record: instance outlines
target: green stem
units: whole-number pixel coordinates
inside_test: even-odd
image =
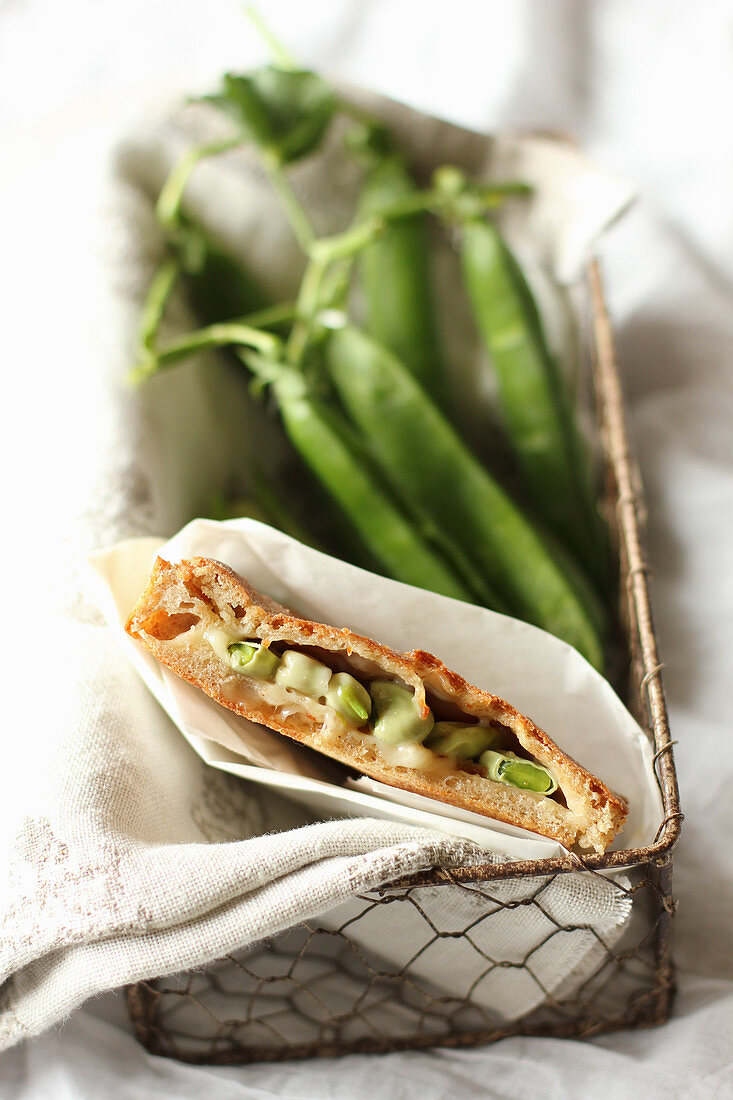
[[[140,329],[140,342],[143,348],[149,351],[153,350],[166,304],[180,273],[180,263],[172,257],[164,260],[156,271],[150,286],[143,308]]]
[[[513,196],[528,196],[532,194],[534,189],[531,185],[521,181],[514,181],[510,180],[502,182],[480,184],[474,184],[473,187],[479,196],[488,198],[493,197],[501,198]]]
[[[286,345],[286,358],[292,365],[297,366],[301,364],[313,330],[316,314],[320,304],[320,294],[322,283],[329,264],[318,259],[311,259],[305,269],[296,305],[296,320]]]
[[[272,59],[279,68],[286,70],[298,71],[299,67],[294,57],[276,37],[267,25],[254,5],[246,4],[243,12],[255,29],[266,43],[271,53]]]
[[[288,217],[289,221],[299,245],[303,252],[308,254],[315,239],[315,235],[309,219],[304,209],[294,193],[280,164],[272,154],[265,154],[262,158],[263,165]]]
[[[255,348],[266,356],[277,357],[281,351],[282,343],[277,337],[246,325],[237,323],[224,323],[210,326],[188,334],[154,353],[133,368],[130,374],[130,380],[134,383],[142,382],[160,371],[176,364],[198,351],[212,349],[234,344]]]
[[[293,321],[296,316],[296,304],[292,302],[281,302],[233,319],[228,323],[245,324],[252,328],[265,329]]]
[[[410,217],[419,213],[430,213],[439,214],[452,211],[458,199],[473,199],[477,206],[487,210],[502,203],[505,199],[514,196],[525,196],[532,193],[532,188],[527,184],[517,181],[510,181],[505,183],[473,185],[465,192],[458,196],[444,193],[433,189],[418,191],[393,204],[380,209],[380,217],[386,221],[394,221]]]
[[[376,217],[369,217],[357,222],[344,232],[319,239],[311,238],[305,247],[310,259],[304,274],[296,307],[296,320],[287,345],[287,360],[294,366],[301,364],[313,331],[316,313],[323,303],[320,299],[325,277],[331,265],[340,261],[353,259],[384,232],[388,221],[411,216],[420,211],[433,211],[449,207],[453,196],[446,196],[434,191],[425,191],[387,208]],[[500,202],[508,193],[526,193],[525,184],[513,183],[488,186],[482,189],[482,202]],[[280,171],[275,171],[273,181],[285,182]],[[287,194],[294,198],[288,188]]]
[[[345,281],[348,286],[348,272],[343,261],[352,260],[354,256],[375,239],[385,224],[378,219],[370,219],[352,227],[340,234],[314,241],[310,249],[310,258],[304,273],[296,306],[296,319],[287,344],[286,352],[288,361],[294,366],[300,366],[314,330],[316,316],[320,308],[331,303],[322,293],[325,285],[329,286],[329,294],[341,293]],[[327,284],[327,277],[336,264],[340,269]]]
[[[179,222],[184,191],[193,170],[201,160],[226,152],[242,144],[242,137],[237,137],[210,143],[190,150],[178,161],[169,174],[161,190],[156,205],[156,216],[161,225],[168,230],[175,229]]]
[[[337,102],[339,112],[346,117],[370,129],[376,126],[382,129],[382,124],[372,115],[358,106],[340,97],[338,97]]]
[[[370,217],[357,222],[344,232],[314,241],[309,251],[312,261],[325,264],[335,261],[355,256],[371,243],[385,230],[385,220],[380,213],[380,217]]]
[[[330,265],[324,277],[322,285],[322,298],[321,309],[344,311],[345,303],[348,296],[351,283],[351,273],[353,266],[354,256],[336,261]]]
[[[380,210],[378,216],[363,218],[341,233],[317,239],[312,236],[306,251],[312,260],[326,263],[355,256],[376,239],[385,229],[385,223],[411,217],[418,213],[426,212],[439,213],[450,209],[455,201],[455,196],[443,194],[432,189],[418,192]],[[501,202],[510,195],[525,195],[531,193],[531,187],[519,182],[511,181],[507,183],[480,185],[468,193],[487,209]]]

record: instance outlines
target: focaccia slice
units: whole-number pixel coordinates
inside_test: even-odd
[[[164,665],[226,707],[381,782],[540,833],[566,845],[604,851],[622,825],[627,813],[626,802],[559,749],[545,732],[501,698],[471,685],[432,654],[419,650],[403,654],[348,630],[304,619],[259,593],[223,563],[200,557],[172,564],[158,557],[148,584],[131,613],[125,628]],[[531,762],[546,770],[558,788],[547,795],[488,778],[488,769],[475,761],[439,753],[420,743],[389,744],[374,735],[367,721],[346,720],[327,702],[324,685],[329,675],[347,672],[374,695],[377,683],[387,681],[411,690],[419,713],[444,722],[477,723],[499,738],[500,751],[520,763]],[[242,651],[241,642],[262,643],[263,659],[282,664],[286,650],[313,658],[328,669],[313,696],[273,680],[236,671],[230,664],[231,645]]]

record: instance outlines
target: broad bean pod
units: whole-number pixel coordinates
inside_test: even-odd
[[[484,219],[472,219],[462,226],[461,267],[475,322],[491,360],[498,387],[502,417],[529,499],[536,513],[590,575],[603,583],[608,576],[608,549],[600,517],[596,507],[588,458],[573,414],[570,395],[558,363],[548,348],[537,307],[519,265],[494,224]]]
[[[359,274],[364,296],[365,328],[377,341],[395,353],[429,392],[438,396],[442,387],[441,365],[430,279],[430,255],[424,214],[417,214],[390,222],[383,233],[363,251],[359,259]],[[395,153],[390,153],[370,165],[365,178],[359,205],[360,216],[376,216],[417,192],[403,158]]]
[[[359,330],[349,326],[333,331],[325,350],[330,377],[348,414],[366,439],[385,476],[406,496],[431,515],[438,526],[453,538],[503,598],[512,613],[551,632],[577,648],[597,669],[603,666],[603,612],[590,588],[555,547],[551,546],[467,448],[454,429],[397,358]]]
[[[357,532],[368,551],[388,575],[398,580],[467,602],[473,602],[472,593],[422,537],[416,527],[402,512],[371,470],[368,457],[344,418],[310,390],[302,375],[283,365],[265,361],[253,354],[243,353],[242,358],[249,368],[269,382],[288,438],[303,460],[336,502]]]

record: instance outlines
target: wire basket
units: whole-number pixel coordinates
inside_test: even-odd
[[[227,1064],[442,1046],[474,1046],[512,1035],[587,1036],[624,1028],[658,1026],[669,1017],[674,991],[671,950],[672,856],[682,819],[648,586],[648,569],[643,548],[645,509],[638,470],[630,452],[612,333],[596,262],[588,270],[593,377],[606,480],[605,497],[620,562],[623,657],[619,676],[631,710],[653,738],[664,816],[653,845],[596,855],[435,869],[353,898],[338,910],[224,958],[205,971],[142,982],[127,988],[128,1010],[138,1038],[151,1052],[194,1063]],[[561,899],[587,882],[590,874],[603,886],[609,914],[625,914],[620,938],[581,918],[563,920]],[[373,948],[390,941],[410,944],[402,954]],[[558,983],[555,964],[559,954],[567,964]],[[517,936],[517,910],[521,910],[522,934]]]

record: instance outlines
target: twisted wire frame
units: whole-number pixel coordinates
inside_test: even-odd
[[[139,983],[127,989],[128,1009],[138,1038],[153,1052],[192,1062],[218,1064],[444,1046],[478,1045],[512,1035],[587,1036],[624,1028],[655,1026],[669,1018],[674,990],[671,950],[672,854],[682,820],[648,586],[649,570],[643,551],[644,505],[637,467],[630,452],[613,339],[596,262],[588,270],[593,379],[606,473],[606,499],[619,557],[628,704],[654,739],[654,763],[665,810],[653,845],[606,854],[435,869],[354,898],[345,907],[228,956],[207,970]],[[623,932],[564,918],[556,895],[574,879],[590,874],[600,876],[610,904],[624,913]],[[518,909],[532,937],[512,936]],[[565,978],[558,983],[554,969],[559,951],[565,961]]]

